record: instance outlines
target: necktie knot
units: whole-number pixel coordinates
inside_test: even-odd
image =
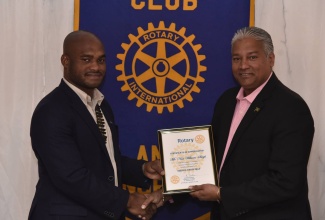
[[[105,125],[104,117],[101,110],[100,106],[97,104],[95,108],[96,119],[97,121],[97,125],[105,141],[106,144],[107,139]]]

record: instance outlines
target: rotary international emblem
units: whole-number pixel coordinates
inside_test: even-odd
[[[201,72],[206,71],[206,67],[201,65],[201,61],[205,60],[205,55],[199,55],[198,51],[201,49],[201,44],[193,44],[196,35],[185,36],[186,28],[183,27],[177,31],[175,23],[171,23],[169,27],[165,27],[165,23],[161,20],[157,28],[151,23],[148,24],[148,30],[138,27],[138,35],[129,34],[130,44],[122,43],[121,46],[125,52],[116,56],[122,62],[115,67],[122,73],[116,79],[125,83],[121,88],[122,92],[129,91],[128,100],[137,99],[136,106],[139,107],[146,103],[146,109],[149,113],[155,107],[160,115],[163,113],[164,108],[167,108],[169,112],[173,112],[175,103],[180,108],[184,107],[184,100],[191,102],[193,99],[191,95],[192,92],[200,93],[198,85],[206,80],[201,76]]]
[[[201,144],[205,141],[205,137],[202,135],[197,135],[195,138],[196,143]]]
[[[179,183],[180,179],[179,176],[175,175],[173,176],[172,176],[170,180],[171,182],[171,183],[175,184]]]

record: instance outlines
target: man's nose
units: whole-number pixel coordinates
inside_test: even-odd
[[[91,69],[93,71],[98,71],[99,69],[99,64],[95,61],[91,62],[90,70]]]
[[[248,62],[248,60],[246,59],[242,59],[240,63],[240,67],[241,69],[245,69],[249,67]]]

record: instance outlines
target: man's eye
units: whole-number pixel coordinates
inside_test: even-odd
[[[232,58],[233,62],[239,62],[240,60],[240,58],[236,57],[234,57]]]
[[[87,58],[83,58],[82,61],[87,62],[89,62],[91,60]]]
[[[99,58],[98,63],[102,64],[105,63],[105,59],[100,59]]]
[[[257,56],[250,56],[249,58],[250,60],[254,60],[257,59]]]

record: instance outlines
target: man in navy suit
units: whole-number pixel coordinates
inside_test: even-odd
[[[273,45],[271,37],[265,30],[255,27],[247,27],[237,31],[232,40],[232,69],[234,77],[241,86],[229,89],[223,94],[216,103],[212,122],[219,174],[220,187],[209,184],[191,187],[193,191],[190,195],[204,201],[215,201],[215,207],[212,212],[211,219],[266,220],[311,220],[311,213],[308,199],[307,166],[314,133],[314,125],[312,116],[306,103],[298,94],[292,91],[279,81],[272,69],[275,59]]]
[[[106,70],[105,53],[103,44],[94,34],[83,31],[76,31],[69,34],[64,40],[63,51],[61,62],[64,68],[64,75],[60,85],[39,102],[33,114],[30,131],[33,149],[38,160],[39,178],[29,216],[30,220],[49,220],[53,219],[68,220],[87,219],[91,220],[108,219],[122,219],[124,211],[128,211],[138,217],[149,219],[155,212],[157,207],[162,206],[162,197],[161,190],[149,195],[144,195],[136,193],[131,194],[121,188],[122,183],[144,187],[150,187],[150,179],[160,179],[164,172],[158,160],[151,162],[140,161],[121,156],[119,148],[118,133],[111,108],[101,92],[97,89],[103,81]],[[100,131],[96,122],[102,126]],[[149,204],[145,208],[141,204]],[[97,117],[105,116],[101,119]]]

